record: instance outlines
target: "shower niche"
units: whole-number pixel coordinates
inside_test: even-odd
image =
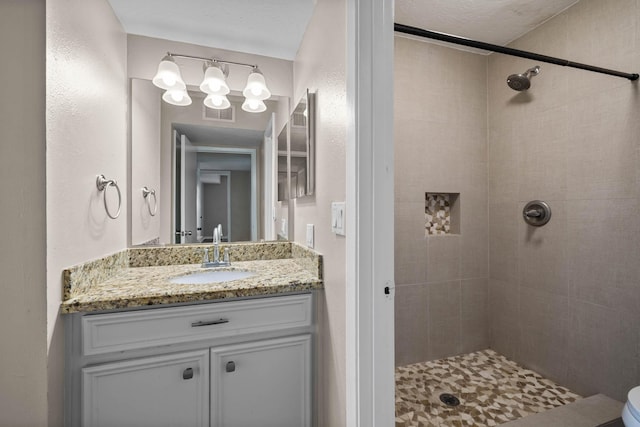
[[[460,193],[425,192],[425,237],[436,235],[453,235],[460,234],[460,216],[459,199]]]

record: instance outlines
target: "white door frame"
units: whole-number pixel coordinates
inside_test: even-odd
[[[347,145],[347,263],[346,283],[347,343],[347,427],[390,427],[394,425],[394,264],[393,253],[388,250],[394,246],[393,78],[393,0],[347,0],[347,98],[350,121]],[[390,294],[384,294],[387,287]]]
[[[273,181],[277,173],[277,154],[273,154],[277,149],[277,145],[273,143],[278,140],[275,134],[275,113],[272,113],[263,138],[263,161],[264,167],[262,168],[264,193],[263,208],[263,238],[267,241],[276,239],[275,224],[275,207],[277,200],[277,180]]]

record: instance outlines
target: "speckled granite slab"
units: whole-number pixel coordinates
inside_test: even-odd
[[[204,249],[212,245],[191,245],[137,248],[130,249],[67,269],[63,272],[64,282],[64,297],[61,309],[63,313],[99,311],[154,305],[180,303],[305,291],[322,288],[322,256],[314,251],[289,242],[269,242],[265,243],[233,243],[221,245],[221,254],[224,247],[230,247],[231,268],[220,268],[216,270],[243,270],[255,272],[255,276],[247,279],[221,283],[179,285],[171,283],[171,279],[182,275],[207,271],[200,267]]]
[[[86,292],[95,284],[103,282],[129,265],[129,259],[127,251],[124,251],[108,256],[63,270],[63,301],[71,298],[72,290],[77,293]]]
[[[129,254],[129,267],[137,267],[202,263],[204,249],[209,247],[211,256],[213,255],[213,244],[201,244],[199,245],[182,245],[132,248],[128,250]],[[225,248],[229,248],[231,262],[238,261],[284,259],[292,257],[292,246],[299,247],[291,242],[263,242],[259,243],[222,243],[219,247],[221,257]]]
[[[295,244],[291,244],[291,258],[300,265],[300,266],[321,279],[323,278],[323,271],[322,256],[319,256],[318,253],[308,248]]]

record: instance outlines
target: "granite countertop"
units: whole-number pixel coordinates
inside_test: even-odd
[[[323,289],[321,255],[287,243],[291,246],[281,253],[282,245],[260,246],[234,246],[237,254],[242,249],[252,251],[257,247],[262,253],[262,258],[266,252],[275,258],[232,261],[231,267],[202,268],[200,264],[184,263],[169,264],[170,259],[162,259],[162,255],[168,248],[155,248],[120,253],[65,270],[65,293],[61,307],[62,313],[88,312],[126,309],[146,306],[208,301],[244,297],[263,296]],[[173,284],[171,279],[189,274],[211,271],[238,270],[254,272],[252,277],[220,283],[188,284]],[[188,256],[194,248],[169,248],[170,252],[182,251],[181,256],[171,255],[172,260],[189,260]],[[151,265],[146,258],[153,259]],[[282,258],[288,255],[292,258]]]
[[[66,313],[110,310],[162,304],[168,304],[276,294],[302,291],[322,288],[322,280],[300,267],[297,263],[290,259],[249,261],[233,263],[231,267],[217,268],[215,270],[239,270],[255,272],[257,274],[249,278],[220,283],[196,284],[173,284],[169,280],[190,273],[200,273],[212,269],[203,269],[199,264],[141,267],[124,269],[110,278],[87,289],[83,294],[75,295],[62,303],[62,311]]]

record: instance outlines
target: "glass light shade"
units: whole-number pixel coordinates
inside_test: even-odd
[[[247,98],[243,103],[241,109],[247,112],[256,113],[264,112],[266,110],[266,106],[264,102],[262,100]]]
[[[248,99],[263,100],[268,99],[271,95],[271,94],[266,85],[264,77],[260,71],[256,68],[249,76],[247,81],[247,85],[243,91],[243,95]]]
[[[180,69],[171,56],[165,56],[160,63],[158,67],[158,70],[152,81],[154,85],[165,90],[178,89],[186,89],[186,85],[181,76]]]
[[[210,95],[224,96],[230,92],[229,86],[227,85],[224,73],[218,64],[212,64],[206,68],[203,81],[200,86],[201,91]]]
[[[216,109],[226,109],[230,107],[230,102],[225,95],[221,95],[223,96],[217,95],[208,95],[204,101],[204,105],[209,108]]]
[[[192,101],[188,93],[185,89],[170,89],[163,94],[162,99],[166,102],[173,105],[180,106],[184,106],[191,105]]]

